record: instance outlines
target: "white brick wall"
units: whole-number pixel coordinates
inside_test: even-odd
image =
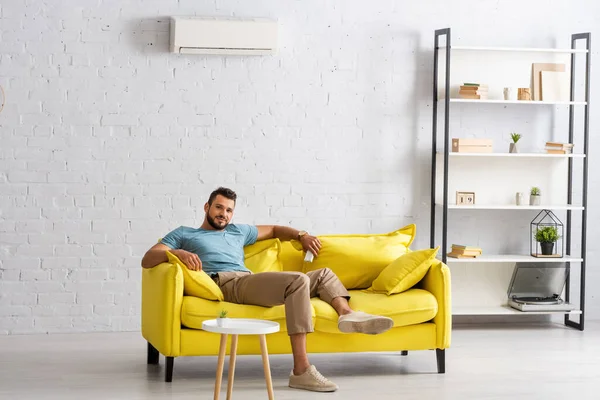
[[[508,0],[500,2],[427,0],[419,2],[334,0],[328,1],[221,0],[201,3],[193,0],[84,0],[58,1],[5,1],[0,4],[0,80],[8,101],[0,117],[0,333],[59,332],[139,329],[140,278],[139,263],[145,249],[174,226],[201,224],[207,194],[220,184],[239,191],[238,222],[291,224],[318,233],[388,231],[415,221],[420,229],[416,247],[428,245],[432,48],[434,28],[452,27],[455,40],[470,44],[568,46],[569,33],[594,30],[600,23],[600,7],[596,1],[566,2]],[[223,15],[271,17],[281,21],[281,48],[278,55],[266,57],[179,56],[168,53],[168,17],[172,15]],[[588,317],[600,319],[600,301],[595,290],[588,290]],[[599,175],[591,173],[590,204],[597,204]],[[544,119],[543,111],[520,117],[521,126]],[[590,267],[588,287],[600,286],[600,274]],[[592,137],[590,167],[596,170],[596,137]],[[600,245],[590,240],[589,257],[600,256]],[[594,97],[600,94],[600,82],[592,80]],[[599,235],[597,224],[591,223],[590,239]],[[592,108],[592,133],[599,122]],[[590,209],[590,221],[598,219],[598,210]]]

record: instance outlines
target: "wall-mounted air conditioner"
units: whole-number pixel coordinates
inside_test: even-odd
[[[172,17],[170,27],[170,44],[171,52],[186,54],[224,54],[257,55],[274,54],[277,49],[278,26],[276,21],[264,19],[241,19],[206,17]]]

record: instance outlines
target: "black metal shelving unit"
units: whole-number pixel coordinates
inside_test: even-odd
[[[441,102],[438,98],[439,58],[440,51],[445,51],[445,94],[442,105],[444,110],[443,133],[443,181],[442,228],[442,262],[447,263],[448,221],[448,181],[450,142],[450,129],[449,125],[450,111],[450,91],[451,47],[451,28],[435,30],[434,51],[433,86],[433,107],[431,185],[430,247],[435,248],[436,224],[436,187],[438,183],[436,178],[438,134],[438,119],[439,107]],[[579,301],[580,307],[579,322],[571,320],[569,313],[565,314],[564,321],[565,325],[581,330],[584,330],[585,312],[585,285],[587,256],[586,251],[587,210],[589,147],[590,74],[591,42],[591,33],[579,33],[571,35],[571,49],[575,50],[580,42],[585,43],[585,75],[584,84],[585,96],[583,130],[583,168],[581,226],[581,265]],[[566,221],[566,254],[571,254],[572,234],[572,210],[568,209]],[[576,53],[571,53],[570,101],[575,102],[575,77]],[[568,204],[572,204],[573,176],[573,157],[569,157],[568,162]],[[574,143],[575,104],[569,104],[569,143]],[[566,285],[565,299],[568,303],[571,298],[571,280],[569,275]],[[440,37],[445,37],[445,44],[440,46]]]

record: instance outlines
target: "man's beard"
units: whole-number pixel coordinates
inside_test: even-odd
[[[215,219],[217,218],[212,218],[207,212],[206,217],[206,218],[210,226],[212,227],[216,230],[221,230],[225,229],[228,224],[228,223],[225,222],[223,226],[219,225],[217,220]],[[223,221],[226,221],[224,218]]]

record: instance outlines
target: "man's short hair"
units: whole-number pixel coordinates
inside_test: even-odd
[[[210,194],[208,202],[209,206],[213,203],[218,194],[228,199],[233,200],[235,205],[237,197],[236,193],[232,190],[228,188],[223,187],[219,187]]]

